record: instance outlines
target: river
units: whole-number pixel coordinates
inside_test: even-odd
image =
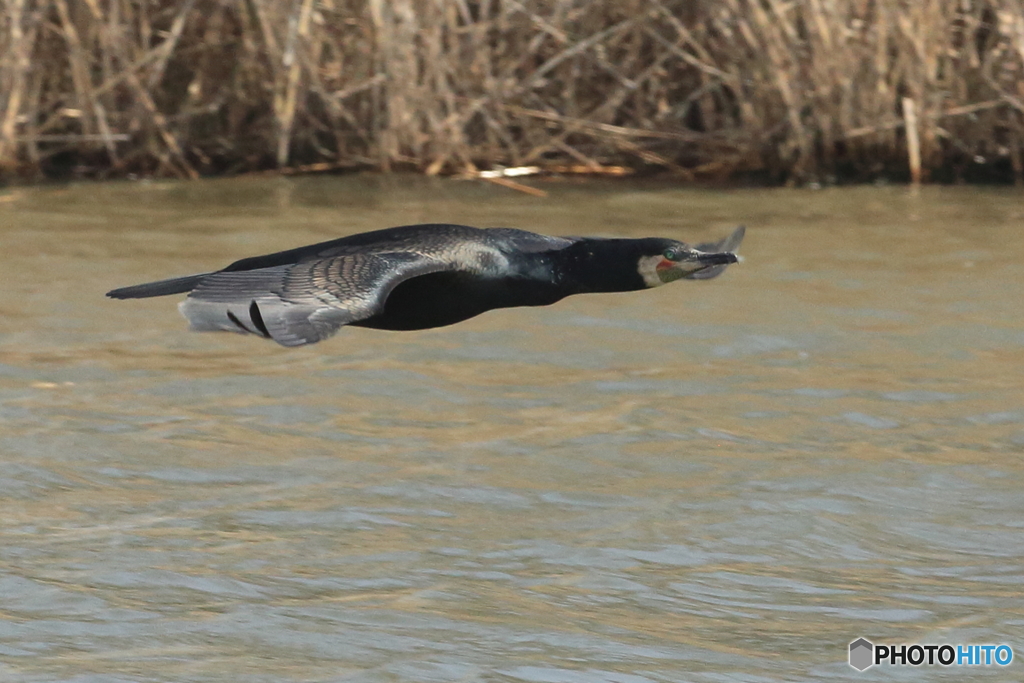
[[[1019,191],[960,187],[698,190],[651,182],[537,182],[550,196],[536,197],[481,183],[396,175],[87,184],[0,191],[0,472],[0,680],[16,683],[81,683],[258,681],[615,683],[861,680],[1022,680],[1024,614],[1024,202]],[[322,344],[289,350],[251,336],[189,333],[172,297],[116,302],[102,296],[110,288],[223,267],[234,259],[416,221],[513,226],[545,233],[715,239],[746,223],[745,260],[714,281],[676,283],[647,292],[573,297],[548,308],[497,310],[456,326],[420,332],[346,329]],[[1008,643],[1018,655],[1007,667],[878,666],[859,674],[847,664],[848,643],[862,636],[876,643]]]

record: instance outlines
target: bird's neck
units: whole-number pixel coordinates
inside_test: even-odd
[[[630,239],[584,239],[565,250],[565,256],[561,263],[564,282],[574,288],[576,293],[621,292],[641,290],[647,287],[637,268],[639,256]]]

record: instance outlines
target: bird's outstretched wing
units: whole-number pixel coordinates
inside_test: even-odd
[[[716,253],[725,252],[734,253],[736,252],[745,235],[745,226],[741,225],[734,230],[732,234],[721,240],[714,242],[702,243],[694,245],[694,248],[701,252]],[[710,279],[719,275],[726,269],[727,265],[716,265],[695,272],[686,276],[686,279]]]
[[[297,346],[318,342],[334,334],[341,326],[368,318],[380,312],[388,295],[395,286],[409,278],[456,268],[448,262],[420,254],[405,252],[386,253],[351,253],[252,270],[220,271],[203,276],[179,307],[193,330],[247,332],[271,339],[284,346]]]

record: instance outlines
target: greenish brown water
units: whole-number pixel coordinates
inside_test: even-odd
[[[481,184],[407,178],[351,177],[93,185],[8,191],[0,197],[3,298],[0,311],[0,681],[54,681],[487,681],[644,683],[648,681],[1021,680],[1019,660],[1008,667],[874,669],[858,675],[845,664],[847,643],[860,636],[892,643],[1007,643],[1024,657],[1024,202],[1017,192],[953,188],[710,192],[621,183],[551,184],[544,200]],[[570,298],[551,308],[496,311],[457,326],[412,334],[351,329],[320,345],[292,350],[238,335],[191,335],[171,298],[121,302],[102,298],[111,287],[216,268],[238,258],[380,227],[426,221],[515,226],[552,234],[657,235],[695,240],[722,236],[738,222],[750,226],[741,263],[714,281],[678,283],[648,292]]]

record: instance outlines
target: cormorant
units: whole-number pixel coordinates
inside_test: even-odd
[[[496,308],[549,305],[575,293],[640,291],[682,278],[705,279],[715,277],[738,258],[734,253],[744,236],[743,226],[721,241],[690,246],[675,240],[658,238],[628,239],[552,237],[510,228],[481,229],[449,224],[422,224],[373,231],[267,255],[242,259],[218,271],[136,285],[110,291],[106,295],[117,300],[189,293],[179,307],[193,331],[228,331],[255,334],[289,347],[310,344],[328,338],[344,324],[388,330],[415,330],[451,325]]]

